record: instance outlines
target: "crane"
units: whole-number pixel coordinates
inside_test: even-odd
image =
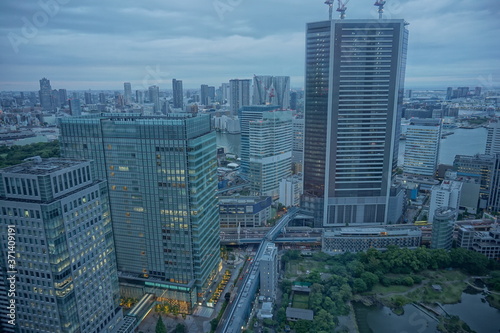
[[[329,20],[333,20],[332,19],[333,8],[334,0],[325,0],[327,1],[323,2],[329,6]]]
[[[347,8],[346,6],[347,4],[350,0],[338,0],[338,6],[337,11],[340,12],[340,19],[344,19],[345,17],[345,12]]]
[[[376,0],[375,4],[373,5],[378,6],[379,19],[382,19],[383,9],[384,6],[386,2],[385,0]]]

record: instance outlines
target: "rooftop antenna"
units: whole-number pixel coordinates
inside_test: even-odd
[[[325,0],[327,1],[323,2],[329,6],[329,20],[332,20],[333,8],[334,0]]]
[[[383,10],[384,4],[385,6],[386,1],[382,0],[376,0],[375,4],[373,5],[378,6],[379,19],[382,19]]]
[[[338,0],[338,6],[337,11],[340,12],[340,19],[344,19],[345,17],[345,12],[347,8],[346,6],[347,4],[350,0]]]

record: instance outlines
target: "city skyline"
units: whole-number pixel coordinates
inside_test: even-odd
[[[240,0],[217,0],[209,2],[183,3],[179,1],[166,3],[153,3],[148,9],[135,7],[132,3],[122,2],[118,5],[113,2],[99,3],[91,1],[84,5],[64,0],[53,0],[30,5],[25,3],[11,2],[1,4],[0,45],[5,51],[0,55],[2,76],[0,90],[35,91],[41,77],[48,77],[54,87],[72,90],[122,90],[124,82],[131,82],[133,91],[157,84],[161,90],[170,89],[172,77],[183,80],[185,89],[199,88],[201,84],[217,86],[234,78],[249,79],[254,75],[285,75],[291,77],[291,87],[304,87],[304,28],[306,23],[328,19],[328,8],[321,1],[309,2],[273,0],[262,5]],[[427,1],[390,0],[386,5],[384,17],[388,19],[404,19],[410,23],[412,44],[408,49],[407,88],[437,88],[444,89],[448,86],[482,86],[486,90],[500,85],[499,49],[490,45],[500,31],[500,23],[495,19],[498,8],[492,0],[476,3],[468,1]],[[345,20],[375,18],[377,9],[369,2],[353,2],[349,3]]]

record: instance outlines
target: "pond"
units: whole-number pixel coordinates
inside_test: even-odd
[[[416,308],[413,304],[404,305],[404,314],[399,316],[393,313],[391,309],[383,306],[365,306],[360,303],[353,303],[353,304],[360,333],[386,333],[437,332],[437,326],[438,322],[428,314]],[[491,307],[485,299],[485,293],[468,288],[462,293],[460,302],[455,304],[447,304],[442,306],[448,314],[457,316],[469,325],[469,327],[479,333],[486,332],[491,333],[496,332],[500,332],[500,310]]]

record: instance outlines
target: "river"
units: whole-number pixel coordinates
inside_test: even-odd
[[[426,313],[409,304],[404,306],[404,314],[399,316],[395,314],[388,308],[384,306],[373,306],[369,307],[365,306],[360,303],[353,303],[354,307],[358,326],[360,333],[399,333],[422,332],[437,332],[437,321]],[[485,296],[482,292],[476,293],[468,289],[462,293],[461,302],[454,304],[447,304],[443,306],[446,312],[451,315],[455,315],[468,324],[470,328],[478,333],[490,333],[499,332],[500,326],[500,310],[494,308],[485,300]]]

